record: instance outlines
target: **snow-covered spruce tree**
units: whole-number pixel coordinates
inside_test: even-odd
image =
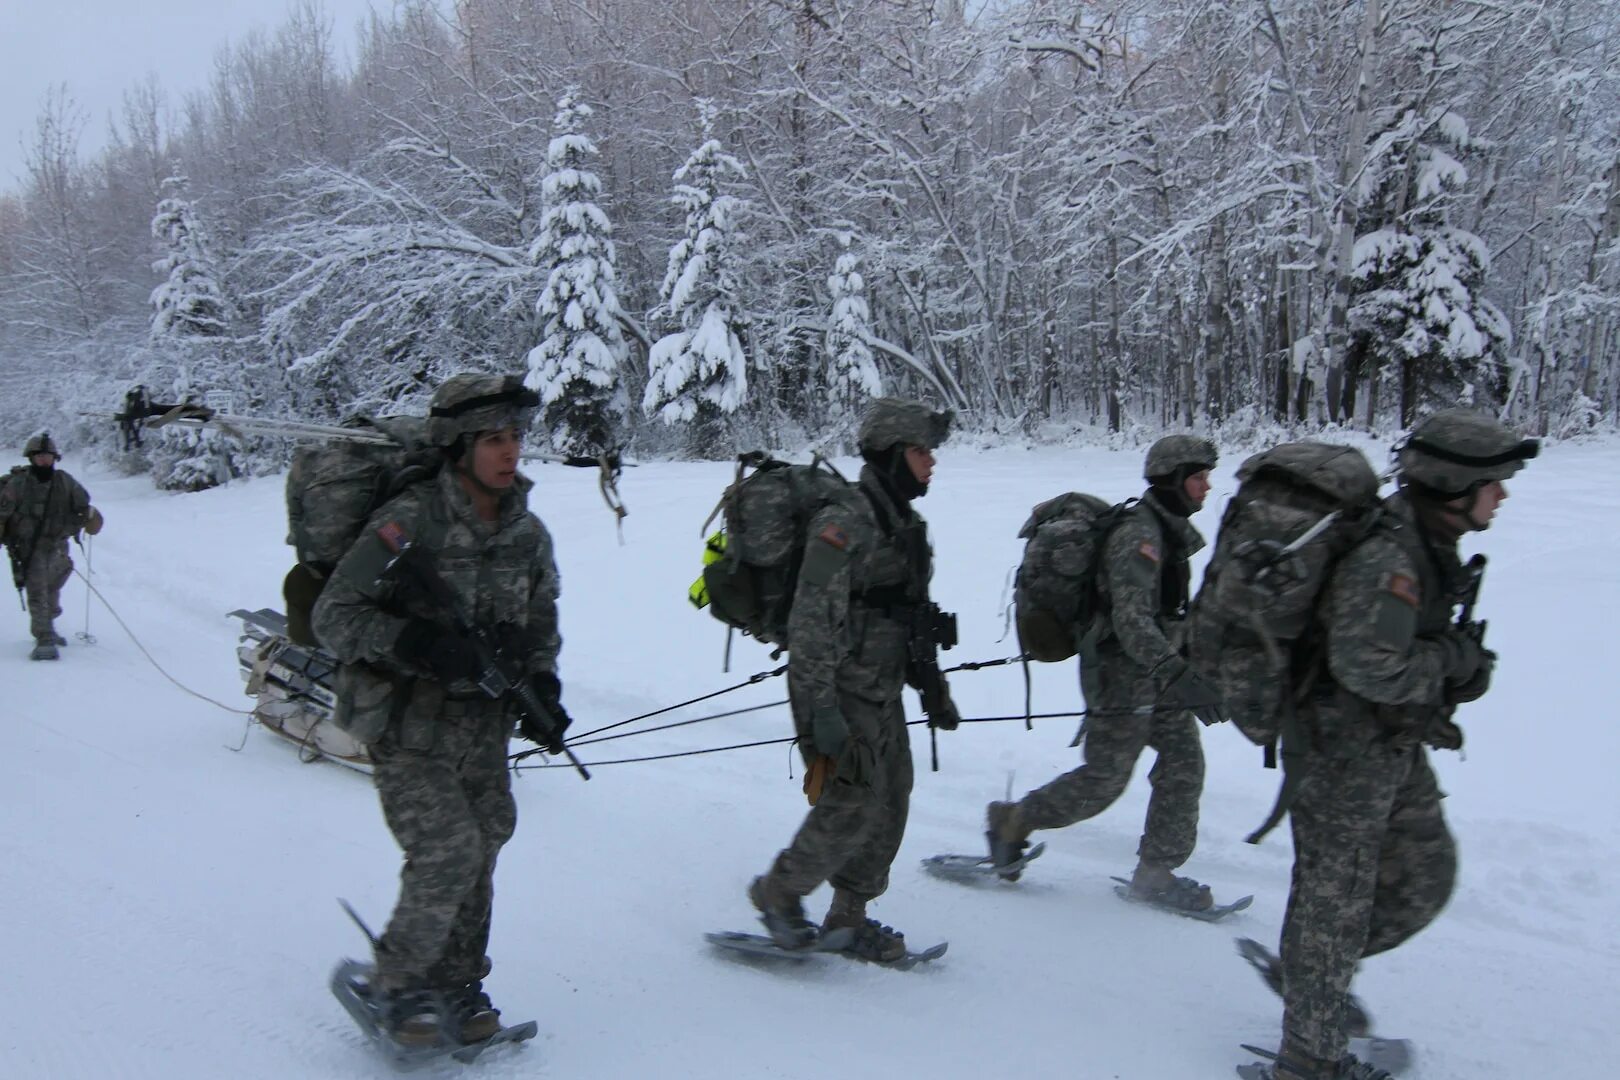
[[[846,234],[839,237],[841,250],[827,284],[832,303],[825,340],[826,358],[825,382],[833,415],[846,420],[853,416],[867,399],[881,395],[881,378],[870,347],[870,312],[858,255],[850,249],[850,237]]]
[[[702,143],[675,173],[674,203],[685,211],[685,231],[670,251],[661,293],[664,308],[681,329],[658,340],[649,352],[649,379],[643,399],[643,410],[669,424],[686,424],[688,451],[697,457],[724,457],[723,418],[741,407],[747,390],[747,359],[738,330],[744,319],[734,248],[742,200],[721,191],[726,181],[745,178],[744,168],[713,136],[714,107],[709,101],[699,101]]]
[[[160,399],[201,401],[203,391],[235,389],[226,353],[232,312],[209,249],[207,236],[190,201],[185,198],[186,178],[166,179],[151,225],[152,236],[164,254],[151,265],[165,279],[151,292],[150,342],[155,362],[145,377]],[[163,430],[150,454],[155,485],[168,490],[195,491],[217,486],[239,473],[232,459],[233,442],[210,431]]]
[[[616,446],[628,406],[619,375],[626,353],[616,289],[615,252],[609,219],[597,203],[602,188],[598,175],[587,167],[598,151],[582,127],[593,110],[579,99],[579,87],[569,87],[558,103],[542,189],[545,211],[530,255],[546,279],[536,310],[545,336],[528,354],[527,384],[540,393],[545,408],[536,422],[549,432],[553,448],[569,454],[600,454]]]
[[[1420,406],[1441,401],[1499,405],[1502,388],[1501,354],[1512,339],[1507,318],[1483,293],[1491,262],[1487,246],[1478,236],[1452,223],[1450,209],[1469,176],[1459,156],[1475,148],[1465,119],[1443,107],[1428,116],[1406,109],[1376,134],[1369,148],[1362,192],[1363,212],[1384,225],[1358,237],[1354,246],[1350,326],[1374,371],[1397,378],[1401,426],[1413,424]]]

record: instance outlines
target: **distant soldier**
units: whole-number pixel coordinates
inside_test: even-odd
[[[1395,948],[1431,922],[1451,896],[1458,862],[1425,748],[1460,749],[1463,734],[1451,718],[1457,705],[1479,699],[1489,687],[1496,655],[1483,645],[1481,625],[1467,620],[1483,564],[1471,572],[1460,563],[1456,544],[1465,533],[1486,530],[1507,493],[1504,485],[1540,448],[1489,416],[1453,408],[1430,416],[1397,449],[1398,491],[1386,498],[1381,523],[1335,566],[1317,610],[1326,659],[1297,715],[1304,742],[1303,776],[1290,808],[1295,856],[1291,891],[1281,941],[1281,968],[1269,977],[1285,1000],[1280,1059],[1256,1074],[1282,1080],[1386,1080],[1389,1074],[1346,1054],[1349,1034],[1365,1034],[1366,1017],[1348,995],[1359,960]]]
[[[60,594],[73,569],[67,541],[81,531],[96,535],[104,523],[100,512],[91,506],[88,492],[76,479],[56,466],[62,456],[48,432],[29,438],[22,453],[30,464],[14,468],[0,485],[0,535],[8,549],[15,587],[25,595],[35,645],[29,657],[34,660],[59,660],[59,647],[68,643],[55,629],[54,619],[62,614]]]
[[[550,715],[523,722],[524,736],[554,746],[570,721],[560,702],[557,573],[550,534],[526,505],[532,482],[517,471],[522,439],[539,399],[515,377],[462,374],[446,379],[432,399],[427,437],[443,451],[446,464],[433,478],[413,485],[382,507],[334,571],[313,611],[313,628],[320,641],[345,664],[338,679],[348,730],[368,742],[384,816],[405,856],[398,902],[377,949],[375,971],[367,991],[385,1015],[390,1035],[405,1047],[480,1041],[501,1031],[499,1014],[484,991],[495,858],[514,831],[516,811],[506,759],[516,713],[513,703],[488,697],[473,680],[481,671],[478,649],[428,596],[386,573],[394,554],[387,539],[421,546],[469,616],[504,642]]]
[[[789,847],[780,852],[768,873],[753,880],[748,893],[775,941],[786,948],[808,947],[817,937],[817,928],[806,919],[801,899],[828,881],[835,891],[819,933],[846,928],[855,931],[850,951],[870,960],[893,961],[907,954],[903,934],[866,917],[867,903],[887,890],[890,867],[904,835],[914,770],[901,693],[907,682],[925,690],[925,705],[935,726],[953,730],[960,721],[938,668],[924,672],[914,661],[914,635],[928,630],[917,616],[928,608],[933,559],[924,521],[911,504],[928,493],[935,463],[934,452],[948,433],[951,416],[916,402],[885,398],[873,401],[859,427],[858,444],[865,463],[852,496],[818,511],[806,530],[806,548],[789,617],[789,692],[800,747],[809,768],[813,807]]]
[[[1211,441],[1190,435],[1170,435],[1159,440],[1148,450],[1144,472],[1150,487],[1106,534],[1097,576],[1100,615],[1081,651],[1081,673],[1087,708],[1084,730],[1084,764],[1014,802],[991,802],[986,813],[992,862],[1009,867],[1021,857],[1033,830],[1062,828],[1100,814],[1122,796],[1144,747],[1157,750],[1157,761],[1148,778],[1153,788],[1130,890],[1139,897],[1170,906],[1203,911],[1213,904],[1208,887],[1173,873],[1194,851],[1205,764],[1194,711],[1215,719],[1213,693],[1182,657],[1179,629],[1189,601],[1189,559],[1205,542],[1188,519],[1203,506],[1218,455]]]

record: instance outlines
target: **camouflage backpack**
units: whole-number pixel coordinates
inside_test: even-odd
[[[1375,526],[1380,517],[1379,478],[1363,454],[1353,448],[1310,442],[1284,444],[1248,458],[1238,471],[1239,488],[1224,512],[1209,565],[1186,622],[1188,658],[1221,695],[1224,712],[1251,741],[1267,747],[1267,766],[1274,765],[1274,746],[1301,696],[1308,690],[1319,658],[1309,646],[1317,601],[1332,566]]]
[[[288,469],[285,492],[289,527],[287,542],[295,548],[298,563],[287,575],[283,588],[287,609],[288,637],[307,646],[318,645],[310,628],[310,614],[328,576],[361,533],[373,513],[410,484],[435,476],[444,459],[439,449],[426,442],[426,419],[411,417],[363,418],[357,431],[387,435],[391,443],[338,440],[297,450]]]
[[[723,528],[707,538],[702,576],[688,592],[692,603],[737,630],[785,650],[789,645],[787,627],[811,518],[826,505],[849,498],[855,488],[828,463],[818,458],[808,465],[794,465],[754,452],[739,457],[736,480],[726,489],[714,514],[722,515]]]
[[[1135,499],[1115,505],[1088,494],[1069,492],[1037,505],[1017,535],[1027,543],[1016,576],[1014,594],[1016,626],[1021,649],[1033,660],[1056,663],[1076,655],[1080,639],[1092,625],[1098,608],[1098,569],[1106,535],[1122,514],[1135,504]]]

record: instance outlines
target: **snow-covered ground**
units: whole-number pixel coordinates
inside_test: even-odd
[[[957,887],[924,876],[917,860],[938,851],[979,851],[984,802],[1073,766],[1073,721],[969,725],[940,739],[941,772],[928,772],[926,731],[914,729],[919,770],[910,828],[888,892],[873,910],[920,946],[949,938],[950,954],[930,967],[903,974],[825,958],[802,966],[759,966],[712,952],[701,933],[754,922],[742,890],[788,838],[806,809],[783,746],[599,769],[588,784],[566,770],[525,772],[516,781],[521,821],[498,872],[490,989],[510,1020],[538,1018],[540,1038],[477,1067],[487,1077],[1069,1077],[1163,1080],[1230,1076],[1242,1041],[1274,1042],[1280,1007],[1233,951],[1234,934],[1274,941],[1285,902],[1290,855],[1286,828],[1255,848],[1241,840],[1271,805],[1277,779],[1235,730],[1211,729],[1201,845],[1187,869],[1226,897],[1257,893],[1251,910],[1215,927],[1120,903],[1107,877],[1131,867],[1146,800],[1145,766],[1122,802],[1097,820],[1045,836],[1049,851],[1018,886]],[[366,777],[328,764],[302,765],[284,742],[243,722],[174,688],[97,605],[89,614],[96,645],[72,644],[57,664],[28,663],[25,616],[13,611],[0,632],[0,924],[0,1074],[12,1078],[387,1077],[324,985],[334,962],[365,947],[333,899],[343,895],[379,925],[394,899],[398,858]],[[1611,624],[1620,596],[1612,543],[1620,528],[1620,448],[1555,446],[1523,476],[1483,546],[1492,559],[1480,606],[1501,659],[1492,693],[1463,710],[1468,756],[1436,755],[1463,861],[1458,894],[1437,923],[1404,948],[1369,963],[1357,984],[1386,1032],[1420,1038],[1420,1080],[1607,1076],[1620,1000],[1620,806]],[[661,464],[628,470],[623,546],[588,474],[541,466],[533,504],[555,535],[562,570],[565,697],[581,731],[719,687],[771,664],[764,648],[739,640],[730,676],[720,671],[724,632],[684,599],[700,557],[699,527],[731,471],[727,464]],[[155,494],[146,480],[84,476],[109,522],[94,551],[96,583],[155,657],[184,684],[242,707],[231,608],[275,606],[289,555],[278,479],[177,498]],[[1137,492],[1139,451],[947,451],[925,504],[938,549],[937,599],[962,613],[963,645],[948,660],[1004,657],[1002,593],[1028,506],[1065,488],[1121,497]],[[586,761],[786,735],[786,710],[776,709],[604,745]],[[954,678],[964,716],[1020,711],[1022,678],[1014,666]],[[1077,708],[1072,666],[1037,671],[1036,709]],[[782,696],[776,679],[711,703],[711,711]],[[60,629],[83,629],[85,590],[75,578]],[[1218,472],[1217,503],[1233,486],[1231,460]],[[1196,520],[1212,533],[1219,505]]]

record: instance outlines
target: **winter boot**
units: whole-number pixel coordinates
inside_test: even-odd
[[[998,869],[1011,866],[1021,859],[1028,844],[1028,838],[1032,830],[1024,825],[1018,803],[990,802],[987,808],[987,828],[986,833],[991,861]],[[1015,869],[999,873],[1006,881],[1017,881],[1021,874],[1021,870]]]
[[[67,646],[70,642],[66,638],[59,633],[53,631],[52,636],[56,645],[63,647]]]
[[[1283,979],[1280,959],[1253,939],[1238,938],[1239,952],[1256,970],[1273,993],[1283,997]],[[1354,993],[1346,993],[1343,1006],[1342,1023],[1346,1036],[1350,1038],[1371,1037],[1372,1031],[1370,1014],[1363,1003]]]
[[[469,984],[446,991],[445,998],[448,1013],[460,1042],[468,1044],[484,1041],[501,1031],[500,1011],[493,1006],[489,997],[483,990],[481,980],[476,980]]]
[[[50,638],[38,638],[29,658],[36,661],[53,660],[59,660],[59,650],[53,634]]]
[[[862,959],[882,963],[891,963],[906,957],[907,949],[903,934],[866,916],[866,900],[839,888],[835,892],[820,931],[824,937],[834,931],[846,929],[853,931],[854,935],[850,945],[843,950]]]
[[[1140,861],[1132,876],[1130,891],[1134,897],[1157,904],[1189,911],[1204,911],[1214,906],[1210,888],[1188,877],[1178,877],[1166,866]]]
[[[759,912],[761,919],[773,941],[783,949],[795,950],[806,948],[813,944],[817,935],[816,927],[805,916],[801,897],[782,890],[771,883],[770,875],[754,878],[748,890],[749,899]]]
[[[444,1001],[439,993],[424,989],[389,991],[374,987],[372,992],[374,1002],[379,1010],[381,1021],[389,1034],[400,1045],[410,1047],[428,1047],[439,1043],[444,1030]]]

